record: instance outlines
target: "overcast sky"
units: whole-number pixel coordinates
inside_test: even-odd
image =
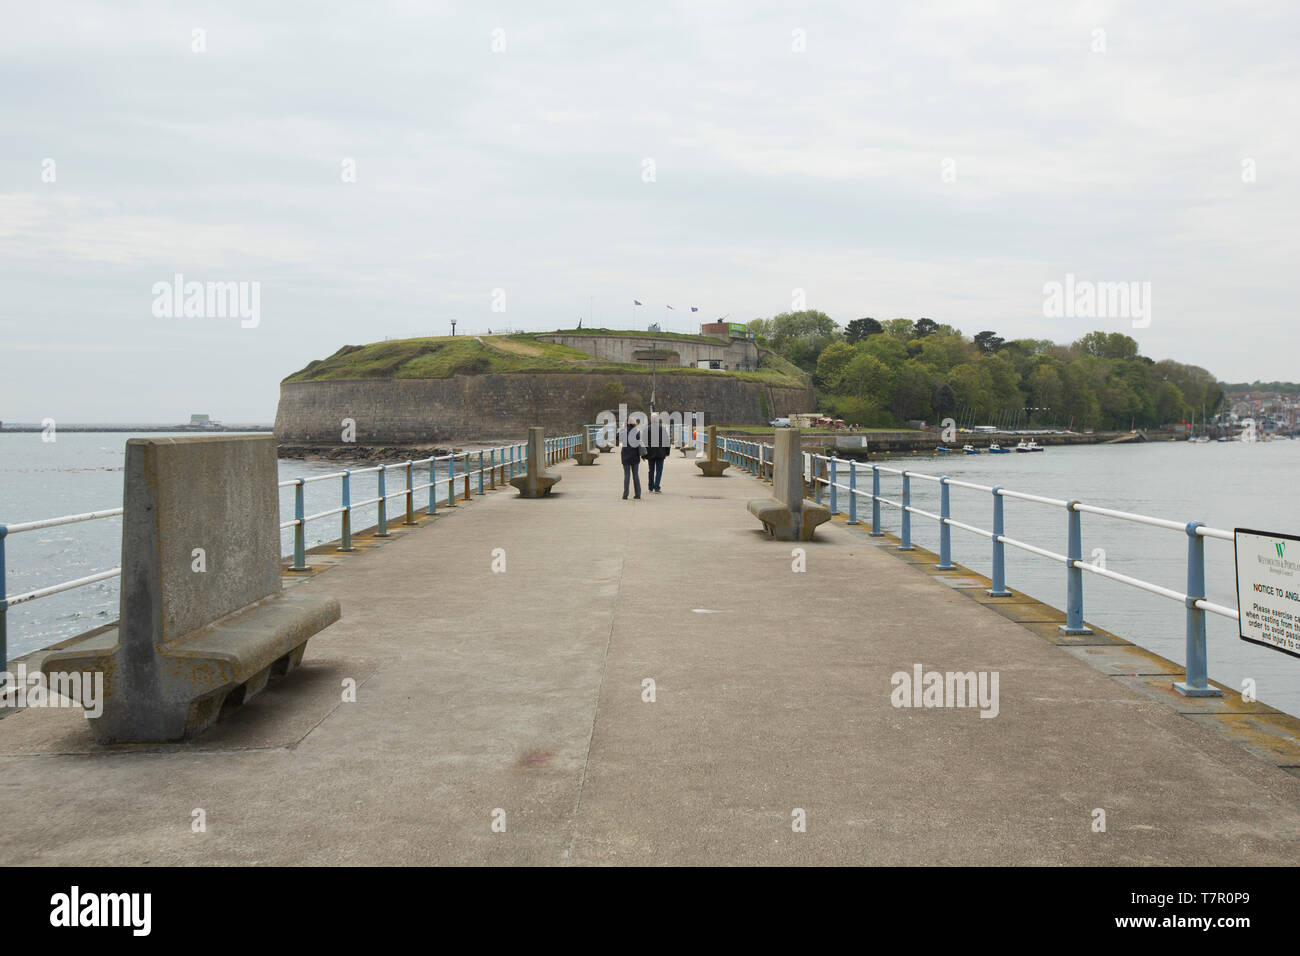
[[[629,328],[634,297],[647,304],[636,319],[686,331],[702,317],[745,321],[790,310],[797,294],[838,320],[926,316],[962,329],[1070,341],[1094,327],[1133,334],[1146,355],[1203,365],[1224,380],[1300,379],[1300,334],[1296,322],[1300,7],[1288,2],[1082,3],[653,3],[568,3],[562,15],[532,3],[234,3],[9,3],[0,34],[0,420],[179,421],[198,411],[228,422],[271,422],[281,378],[346,344],[450,331],[569,328],[592,310],[595,325]],[[1152,283],[1150,326],[1134,329],[1132,319],[1044,318],[1044,283],[1076,279]],[[260,321],[155,316],[153,286],[180,273],[189,281],[260,282]],[[505,312],[493,312],[493,289],[504,289]]]

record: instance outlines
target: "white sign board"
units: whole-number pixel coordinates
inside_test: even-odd
[[[1239,635],[1242,640],[1274,648],[1300,658],[1300,538],[1291,535],[1234,528],[1237,598],[1240,615]]]

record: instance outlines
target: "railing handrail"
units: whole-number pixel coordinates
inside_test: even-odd
[[[1006,497],[1065,508],[1073,507],[1079,511],[1186,533],[1187,523],[1092,505],[1079,501],[1069,501],[1010,490],[1005,488],[980,485],[951,478],[947,478],[948,485],[996,494]],[[869,468],[881,472],[938,482],[947,477],[907,469],[892,468],[882,465],[870,465],[850,459],[804,453],[819,460],[865,469]],[[1201,536],[1230,541],[1234,540],[1233,531],[1201,525],[1195,529],[1195,533]],[[829,485],[828,479],[816,474],[810,474],[811,480],[822,485]],[[848,491],[848,485],[838,484],[839,490]],[[763,444],[762,448],[771,449],[773,445]]]
[[[294,529],[294,560],[290,570],[305,570],[305,528],[309,522],[342,514],[340,539],[343,550],[351,550],[351,511],[378,504],[378,536],[388,536],[386,506],[392,498],[406,497],[407,523],[414,523],[414,493],[429,490],[429,514],[435,514],[438,484],[447,485],[449,499],[454,499],[455,481],[464,479],[466,500],[470,495],[470,477],[477,477],[479,494],[483,494],[485,473],[501,471],[503,481],[527,469],[527,440],[473,450],[466,450],[322,474],[277,480],[277,489],[295,488],[294,518],[278,522],[279,531]],[[124,508],[117,508],[10,524],[0,524],[0,673],[7,667],[7,610],[15,605],[120,576],[120,567],[8,597],[5,570],[5,539],[11,534],[123,515]],[[312,514],[304,514],[303,489],[307,484],[342,479],[342,501],[339,506]],[[350,478],[370,472],[379,474],[379,496],[359,502],[350,501]],[[546,438],[544,452],[547,465],[570,454],[581,440],[581,433]],[[406,473],[406,484],[389,493],[384,480],[389,472]],[[412,473],[415,466],[429,466],[429,480],[416,485]],[[449,462],[448,471],[440,479],[436,474],[436,462]],[[477,468],[470,465],[472,457],[478,456]],[[458,461],[465,462],[463,471],[455,468]]]
[[[1203,539],[1235,541],[1234,532],[1195,522],[1182,522],[1105,507],[973,483],[909,469],[870,464],[872,490],[858,490],[857,477],[861,462],[813,452],[802,452],[804,477],[812,484],[814,496],[820,501],[823,489],[829,491],[832,514],[839,514],[838,493],[849,494],[849,524],[857,524],[858,498],[869,499],[872,509],[872,536],[881,537],[880,506],[885,505],[901,512],[900,550],[911,550],[911,516],[916,515],[938,521],[940,532],[940,569],[952,571],[950,528],[954,527],[992,540],[993,568],[991,596],[1010,596],[1005,586],[1005,545],[1066,565],[1067,575],[1067,619],[1061,630],[1073,634],[1089,633],[1082,614],[1082,578],[1085,571],[1186,605],[1186,680],[1175,685],[1180,692],[1193,696],[1217,696],[1219,692],[1208,684],[1204,612],[1240,621],[1240,610],[1206,600]],[[1082,561],[1080,515],[1084,513],[1184,533],[1189,541],[1187,564],[1187,593]],[[1068,513],[1068,553],[1062,554],[1005,535],[1002,500],[1007,498],[1061,508]],[[990,494],[994,504],[994,529],[990,531],[951,517],[949,489],[954,486]],[[758,477],[767,477],[773,444],[719,436],[718,445],[726,454]],[[910,482],[913,478],[940,484],[941,507],[939,515],[911,505]],[[899,501],[880,494],[880,473],[899,475],[904,486]],[[838,480],[840,466],[848,466],[849,480],[847,486]]]
[[[86,521],[118,516],[124,512],[122,507],[117,508],[37,520],[6,525],[0,525],[0,535],[8,535]]]

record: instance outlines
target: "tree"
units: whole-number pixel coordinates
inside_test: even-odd
[[[893,397],[894,375],[887,365],[869,353],[859,353],[846,365],[841,378],[844,393],[869,398],[877,406],[888,407]]]
[[[897,419],[903,421],[914,419],[927,420],[931,413],[931,387],[930,374],[924,366],[914,361],[908,361],[898,372],[895,383],[892,409]]]
[[[992,331],[987,330],[977,333],[973,338],[974,344],[985,354],[991,354],[999,350],[1004,345],[1004,339]]]
[[[872,318],[867,317],[853,320],[848,323],[845,328],[845,339],[848,343],[852,344],[871,335],[883,333],[883,328],[879,322]]]
[[[904,342],[908,341],[915,337],[914,332],[914,324],[911,320],[903,318],[896,318],[886,321],[883,325],[883,331],[887,334]]]
[[[957,406],[956,396],[952,388],[946,381],[938,380],[932,384],[931,406],[937,419],[949,417],[955,414]]]
[[[1085,354],[1101,358],[1118,359],[1133,359],[1138,357],[1138,343],[1132,337],[1119,333],[1107,333],[1098,331],[1088,333],[1074,343],[1072,348]]]
[[[854,346],[855,351],[873,356],[890,368],[898,368],[909,359],[907,345],[902,341],[887,335],[872,337]]]
[[[1062,402],[1064,391],[1063,383],[1060,374],[1053,365],[1044,363],[1036,367],[1028,377],[1030,404],[1036,408],[1052,410],[1046,415],[1038,413],[1039,419],[1047,418],[1058,418],[1062,410]]]
[[[966,363],[955,367],[948,374],[947,380],[955,397],[958,407],[973,412],[977,419],[984,420],[990,418],[994,409],[993,385],[988,369],[974,363]]]
[[[940,333],[936,333],[919,340],[920,349],[917,360],[934,371],[944,373],[950,370],[953,366],[974,358],[975,348],[959,336],[951,336]]]
[[[836,323],[825,313],[814,310],[804,310],[799,312],[783,313],[772,318],[771,346],[780,354],[809,373],[815,370],[818,357],[823,349],[834,340],[839,333]]]
[[[853,346],[840,342],[833,342],[823,350],[817,360],[816,371],[817,382],[822,388],[835,393],[842,391],[841,382],[843,371],[856,354]]]
[[[1155,404],[1157,424],[1165,424],[1181,420],[1186,415],[1186,407],[1181,390],[1172,381],[1162,381],[1156,395]]]
[[[918,338],[923,338],[939,331],[939,324],[928,318],[921,318],[915,323],[914,332],[914,336]]]

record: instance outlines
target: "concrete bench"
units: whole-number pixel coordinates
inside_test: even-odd
[[[817,526],[830,519],[830,511],[826,507],[804,498],[802,452],[799,429],[779,429],[775,434],[773,461],[773,493],[771,497],[749,501],[746,508],[762,522],[765,529],[777,539],[787,541],[797,540],[804,541],[812,540]]]
[[[527,452],[527,473],[510,479],[511,485],[518,489],[522,498],[539,498],[549,495],[554,485],[560,480],[560,476],[548,474],[545,470],[545,429],[539,426],[534,426],[529,429]]]
[[[722,476],[724,471],[731,465],[719,456],[719,450],[717,442],[716,425],[709,425],[707,431],[707,438],[706,443],[707,457],[703,460],[695,462],[697,466],[702,470],[703,476],[710,477]]]
[[[99,743],[168,741],[196,735],[216,722],[224,706],[243,704],[262,690],[270,678],[285,675],[300,664],[309,638],[340,618],[338,601],[325,596],[285,593],[281,589],[280,528],[275,439],[271,436],[129,439],[126,449],[120,611],[118,628],[44,656],[41,667],[46,676],[58,672],[103,673],[104,713],[89,723]]]
[[[592,444],[590,431],[584,426],[581,431],[580,444],[574,451],[574,457],[578,465],[593,465],[597,463],[598,453]]]

